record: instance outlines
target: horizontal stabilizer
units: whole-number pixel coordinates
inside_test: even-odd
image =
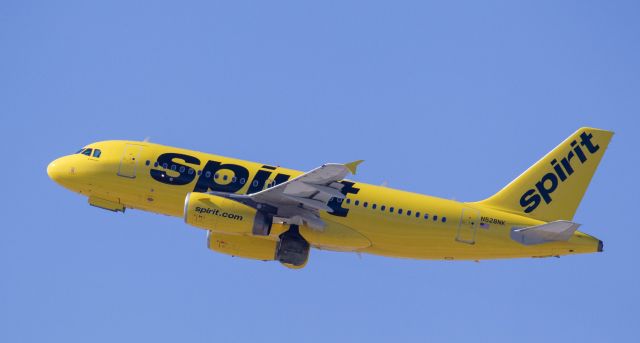
[[[559,220],[546,224],[522,228],[514,228],[511,232],[511,238],[519,243],[526,245],[532,245],[558,241],[568,241],[580,225],[581,224],[563,220]]]

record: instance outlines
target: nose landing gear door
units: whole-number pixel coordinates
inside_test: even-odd
[[[117,175],[124,177],[131,178],[135,178],[138,164],[141,157],[142,146],[133,144],[126,144],[124,149],[123,156],[118,169]]]

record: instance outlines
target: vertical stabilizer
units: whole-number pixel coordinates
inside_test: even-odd
[[[579,204],[596,170],[613,135],[611,131],[585,127],[578,130],[549,153],[497,193],[489,198],[477,203],[509,212],[521,214],[543,221],[572,220]]]

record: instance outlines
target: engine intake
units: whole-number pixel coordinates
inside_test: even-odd
[[[234,200],[211,194],[193,192],[188,194],[185,199],[184,218],[186,223],[193,226],[217,232],[239,234],[251,234],[264,236],[269,235],[272,223],[272,217],[252,207],[241,203]]]

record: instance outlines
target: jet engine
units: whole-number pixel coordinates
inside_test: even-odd
[[[216,232],[235,234],[250,234],[264,236],[268,235],[271,229],[272,221],[272,216],[256,209],[234,200],[212,194],[192,192],[186,195],[184,210],[184,219],[187,224],[200,228]]]

